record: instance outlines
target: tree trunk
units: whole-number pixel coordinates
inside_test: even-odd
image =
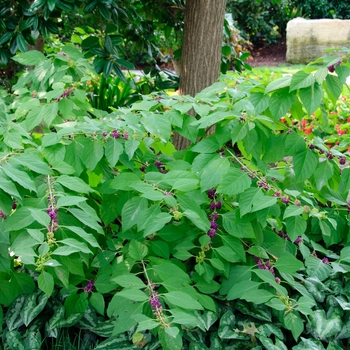
[[[181,69],[180,86],[179,90],[180,94],[194,96],[199,92],[212,84],[217,80],[220,73],[220,67],[223,27],[226,4],[226,0],[187,0],[186,3],[183,45],[182,50]],[[190,141],[175,133],[174,138],[174,144],[177,149],[185,149],[190,145]]]

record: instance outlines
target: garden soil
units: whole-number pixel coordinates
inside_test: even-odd
[[[262,47],[258,48],[254,48],[250,51],[252,55],[247,59],[247,63],[253,67],[264,66],[277,66],[281,64],[286,64],[286,42],[284,38],[280,42],[274,45],[266,45]]]

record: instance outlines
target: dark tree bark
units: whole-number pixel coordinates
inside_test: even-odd
[[[225,16],[226,0],[187,0],[186,3],[183,45],[182,50],[180,85],[179,92],[183,95],[189,95],[193,96],[216,81],[220,73],[220,65],[222,41],[224,17]],[[184,149],[190,145],[190,141],[175,133],[174,138],[174,144],[177,149]]]

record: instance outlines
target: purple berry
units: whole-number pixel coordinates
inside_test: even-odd
[[[302,242],[302,237],[300,236],[298,237],[297,238],[297,239],[292,243],[297,244],[301,242]]]
[[[213,199],[215,198],[216,189],[209,189],[208,192],[208,198]]]

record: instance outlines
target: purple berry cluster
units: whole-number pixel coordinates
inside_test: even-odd
[[[93,280],[89,280],[88,284],[84,287],[84,292],[92,293],[91,292],[93,291],[94,287],[94,282]]]
[[[157,160],[154,164],[157,169],[158,169],[160,173],[166,174],[167,173],[167,169],[166,171],[165,166],[161,161]]]
[[[156,318],[161,318],[162,314],[162,305],[160,301],[158,292],[155,291],[155,283],[154,285],[151,281],[149,285],[150,286],[151,292],[150,296],[149,297],[149,302],[151,307],[153,311],[154,316],[158,317]]]
[[[0,211],[0,218],[5,219],[7,218],[6,214],[1,210]]]
[[[272,275],[275,275],[275,272],[272,264],[270,260],[265,260],[256,256],[254,258],[255,263],[257,263],[258,269],[266,270],[272,273]]]
[[[269,185],[266,181],[265,179],[260,179],[257,183],[258,187],[263,189],[267,191],[269,190]]]
[[[155,314],[162,311],[162,305],[159,299],[159,294],[157,292],[153,291],[153,293],[149,296],[149,300],[151,307]]]
[[[285,195],[284,194],[281,198],[282,203],[287,204],[291,201],[290,200],[289,196]]]
[[[73,88],[70,88],[66,89],[58,98],[54,99],[58,102],[62,99],[69,97],[74,90]]]
[[[109,133],[105,131],[102,132],[102,136],[104,137],[108,137],[109,136],[115,139],[124,138],[122,139],[127,140],[129,138],[129,134],[127,130],[122,131],[114,129]]]
[[[329,259],[326,257],[325,256],[322,260],[322,261],[324,264],[328,264],[329,263]]]
[[[296,244],[301,243],[303,240],[301,236],[298,236],[294,241],[293,243]]]
[[[210,189],[207,194],[208,198],[212,200],[210,204],[210,210],[213,212],[209,214],[210,224],[210,228],[208,232],[207,233],[210,238],[213,238],[217,234],[216,230],[218,229],[218,225],[216,221],[219,217],[217,214],[217,210],[219,210],[222,208],[222,204],[220,201],[216,201],[216,189]]]
[[[335,67],[341,64],[341,60],[340,60],[334,64],[327,67],[329,72],[332,73],[335,71]]]
[[[119,132],[115,129],[113,131],[112,129],[111,136],[112,138],[119,139],[121,136]]]
[[[46,211],[49,216],[51,220],[50,225],[48,229],[51,232],[53,232],[57,230],[58,226],[58,215],[57,217],[58,208],[56,208],[56,197],[48,197],[48,208]]]
[[[285,239],[290,241],[290,239],[287,233],[284,233],[283,230],[279,230],[277,233],[278,236]]]
[[[314,145],[310,143],[308,146],[309,149],[314,149],[318,151],[320,155],[321,154],[323,154],[326,152],[322,149],[318,148]],[[327,159],[331,160],[334,159],[335,155],[330,151],[329,150],[326,154]],[[342,156],[340,156],[339,159],[339,164],[341,165],[345,165],[346,163],[346,158]]]
[[[56,241],[54,233],[58,228],[58,214],[57,216],[58,209],[56,205],[57,204],[54,189],[54,184],[52,181],[50,176],[47,177],[48,193],[47,199],[48,201],[48,206],[46,211],[50,218],[50,222],[47,228],[48,231],[46,235],[47,241],[47,242],[51,248],[52,247],[56,244]]]

